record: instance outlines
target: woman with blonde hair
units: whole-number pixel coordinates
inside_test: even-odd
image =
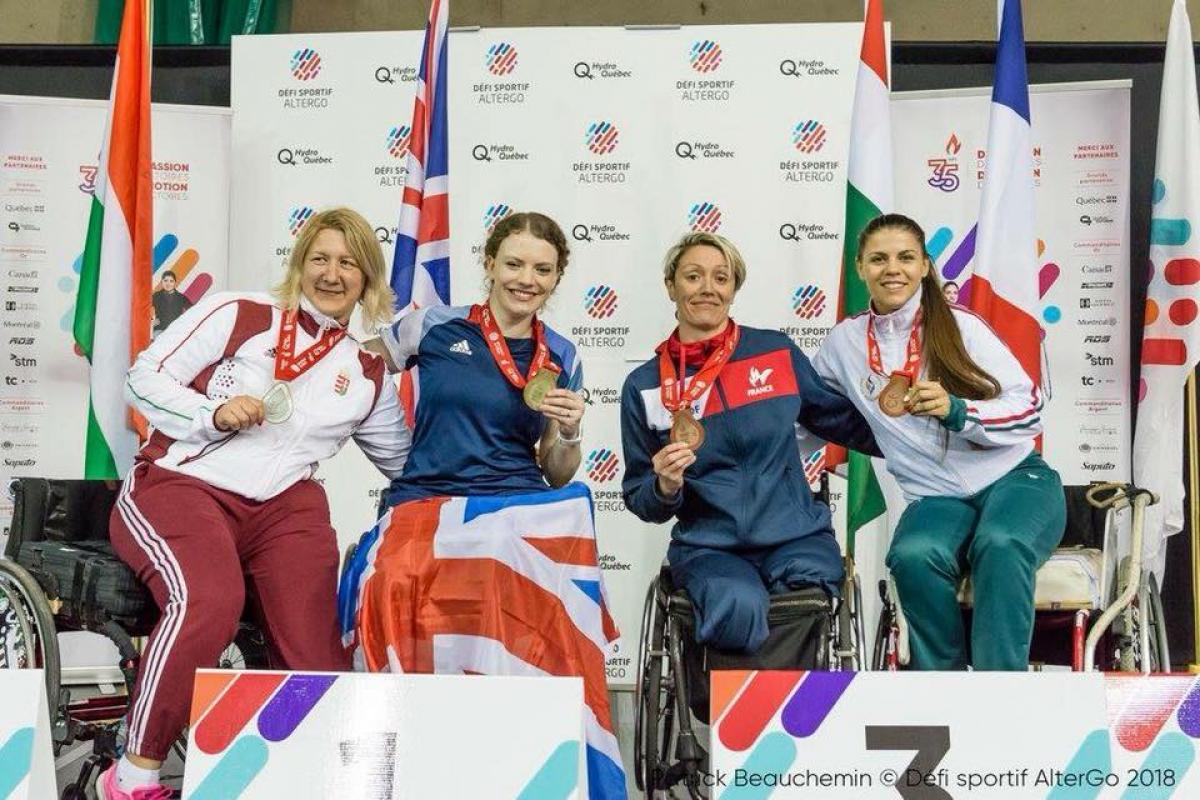
[[[784,333],[740,325],[730,318],[730,307],[747,274],[744,261],[734,244],[714,233],[691,233],[670,249],[665,259],[664,283],[679,325],[657,348],[657,355],[633,371],[625,381],[621,403],[622,437],[626,467],[622,486],[627,507],[642,520],[659,523],[675,519],[667,556],[674,584],[687,591],[694,608],[697,641],[727,652],[754,653],[766,642],[769,596],[811,586],[839,595],[844,570],[828,507],[814,499],[804,474],[797,438],[805,432],[867,452],[877,452],[865,421],[846,398],[826,386],[797,346]]]
[[[195,669],[212,665],[234,636],[248,592],[256,599],[273,666],[294,670],[347,670],[350,665],[336,625],[336,589],[339,554],[324,491],[313,478],[318,463],[334,455],[351,436],[383,474],[394,478],[404,466],[411,440],[382,359],[361,349],[347,329],[356,306],[370,325],[388,319],[392,304],[382,255],[370,224],[351,209],[335,208],[315,214],[300,231],[283,280],[274,294],[220,293],[204,298],[160,334],[130,368],[125,391],[130,402],[154,429],[125,480],[109,525],[114,550],[149,588],[162,613],[143,654],[130,706],[126,754],[97,781],[98,796],[107,800],[157,800],[171,795],[158,781],[158,768],[186,723]]]

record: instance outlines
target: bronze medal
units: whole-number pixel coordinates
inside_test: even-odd
[[[681,409],[673,412],[669,438],[670,443],[682,442],[695,452],[704,444],[706,434],[703,425],[693,415],[690,409]]]
[[[910,386],[909,380],[903,375],[894,373],[879,396],[878,403],[883,413],[891,417],[899,417],[904,415],[908,410],[906,401]]]
[[[534,411],[539,411],[547,394],[557,386],[557,373],[544,367],[539,369],[535,375],[525,383],[522,394],[525,404]]]

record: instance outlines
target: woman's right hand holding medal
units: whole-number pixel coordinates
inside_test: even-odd
[[[246,429],[262,423],[265,418],[265,411],[263,402],[259,398],[249,395],[238,395],[231,398],[219,407],[214,414],[213,422],[217,429],[226,432],[231,432]]]
[[[674,442],[666,445],[652,457],[652,466],[657,478],[657,487],[659,492],[663,497],[672,498],[681,490],[684,480],[684,471],[698,459],[691,445],[684,442]]]

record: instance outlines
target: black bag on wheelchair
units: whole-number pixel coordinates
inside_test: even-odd
[[[831,627],[832,601],[827,593],[819,587],[809,587],[772,597],[768,613],[768,638],[762,647],[754,654],[731,653],[695,643],[693,610],[690,602],[673,606],[671,611],[683,625],[682,641],[689,705],[694,715],[707,725],[709,718],[709,673],[713,670],[804,670],[828,668],[828,641]]]
[[[120,484],[89,480],[61,480],[37,478],[18,478],[12,484],[14,511],[6,554],[33,574],[53,604],[56,617],[67,624],[86,629],[96,628],[111,619],[134,631],[148,630],[158,612],[153,599],[129,567],[116,556],[108,539],[109,516],[116,500]]]

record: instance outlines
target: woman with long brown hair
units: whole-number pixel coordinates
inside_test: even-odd
[[[896,527],[887,558],[909,626],[913,666],[918,669],[964,669],[968,663],[968,646],[955,590],[965,571],[972,573],[975,602],[969,660],[977,670],[1022,670],[1027,668],[1032,625],[1035,572],[1059,543],[1066,520],[1061,480],[1035,450],[1035,439],[1042,431],[1040,392],[1007,347],[979,316],[947,302],[935,278],[921,227],[901,214],[885,214],[871,221],[859,237],[857,268],[871,295],[870,310],[837,324],[813,361],[819,374],[854,402],[869,422],[888,465],[909,503]]]

